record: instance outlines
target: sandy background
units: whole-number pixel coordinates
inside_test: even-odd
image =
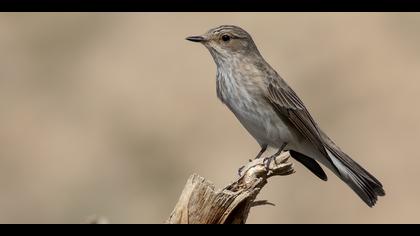
[[[369,208],[328,170],[329,182],[322,182],[297,163],[295,175],[272,179],[260,196],[277,205],[256,208],[251,212],[249,223],[420,223],[420,157],[416,148],[420,143],[420,14],[412,13],[113,13],[24,13],[1,13],[0,21],[0,223],[80,223],[93,214],[107,216],[112,223],[161,223],[168,217],[188,176],[195,171],[222,187],[234,178],[237,168],[258,152],[258,145],[233,116],[215,97],[215,65],[205,47],[183,40],[186,36],[200,34],[220,24],[235,24],[249,30],[264,57],[284,77],[300,96],[323,129],[350,155],[378,177],[384,184],[387,194],[373,210]]]

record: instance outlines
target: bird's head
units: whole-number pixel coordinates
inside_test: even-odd
[[[210,52],[217,64],[221,60],[226,60],[250,56],[253,57],[260,55],[251,36],[247,32],[241,28],[237,26],[229,25],[223,25],[216,28],[211,29],[206,33],[202,35],[198,36],[192,36],[185,38],[190,41],[202,43]]]

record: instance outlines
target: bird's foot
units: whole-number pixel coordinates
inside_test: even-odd
[[[271,162],[275,161],[273,162],[277,165],[280,163],[277,163],[277,157],[280,156],[276,154],[265,158],[264,157],[263,163],[265,167],[265,168],[267,172],[270,168],[270,166]]]
[[[237,173],[238,173],[239,178],[241,175],[242,170],[246,167],[244,166],[243,166],[239,168]]]
[[[269,157],[264,158],[263,163],[265,166],[265,168],[268,172],[270,165],[273,160],[277,166],[278,164],[276,158],[277,160],[277,158],[282,152],[287,145],[287,143],[283,143],[281,147],[280,147],[276,153]]]
[[[273,155],[274,156],[271,156],[264,158],[263,163],[265,167],[266,171],[268,171],[270,167],[271,162],[274,161],[275,161],[275,160],[277,156]]]

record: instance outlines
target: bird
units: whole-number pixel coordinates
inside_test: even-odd
[[[262,158],[268,147],[276,149],[276,153],[264,159],[268,163],[285,151],[289,151],[291,157],[300,163],[322,180],[327,181],[328,177],[319,163],[330,170],[353,190],[370,208],[376,204],[379,196],[385,196],[385,192],[380,181],[371,174],[337,146],[317,124],[302,101],[295,92],[277,72],[268,64],[259,51],[250,34],[240,27],[232,25],[222,25],[209,30],[203,35],[186,37],[187,40],[200,43],[206,47],[212,56],[217,68],[216,79],[216,88],[217,96],[237,118],[242,125],[258,143],[261,148],[255,158]]]

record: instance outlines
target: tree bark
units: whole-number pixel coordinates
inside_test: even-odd
[[[269,164],[268,168],[263,158],[251,161],[240,170],[238,179],[221,190],[215,190],[215,186],[211,182],[196,174],[190,176],[175,207],[166,223],[173,224],[245,224],[250,210],[253,206],[272,204],[266,201],[256,201],[257,196],[261,190],[267,183],[267,179],[276,176],[284,176],[294,173],[293,164],[288,162],[290,155],[288,152],[284,152]]]

